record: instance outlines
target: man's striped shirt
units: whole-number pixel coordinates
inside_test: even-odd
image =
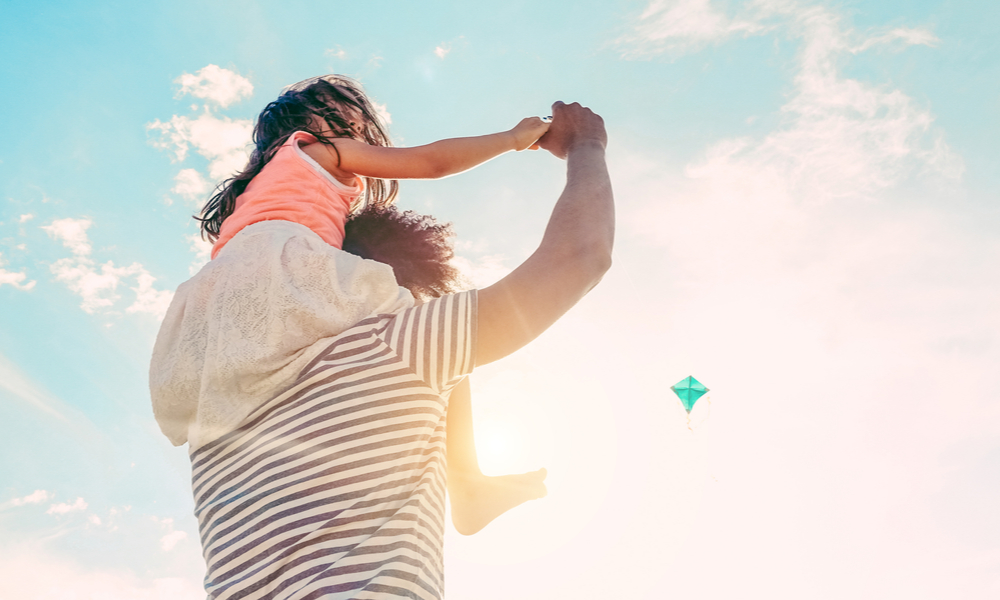
[[[193,489],[207,571],[205,583],[210,599],[308,599],[441,598],[443,594],[443,541],[446,477],[445,428],[448,390],[474,367],[476,296],[474,291],[439,298],[396,314],[371,317],[338,335],[327,349],[307,366],[292,386],[252,412],[236,430],[191,452]]]

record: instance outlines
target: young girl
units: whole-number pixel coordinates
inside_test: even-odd
[[[375,315],[399,314],[413,307],[416,300],[427,300],[455,291],[456,274],[449,264],[448,228],[393,208],[398,179],[438,178],[462,172],[508,151],[533,148],[549,126],[539,118],[524,119],[511,130],[484,136],[443,140],[414,148],[393,148],[372,104],[355,82],[340,76],[323,76],[294,85],[263,110],[254,128],[255,148],[244,171],[225,183],[202,211],[202,230],[214,243],[210,264],[178,289],[156,341],[149,375],[154,412],[163,431],[175,445],[190,443],[195,481],[196,508],[209,568],[206,585],[213,597],[244,576],[224,569],[214,541],[223,529],[218,498],[219,485],[207,481],[230,481],[250,465],[231,472],[202,470],[201,464],[219,457],[220,449],[256,425],[265,404],[288,388],[326,352],[331,339]],[[544,495],[544,471],[493,478],[482,476],[475,458],[467,380],[440,390],[450,397],[447,413],[449,483],[455,527],[464,534],[472,534],[513,506]],[[283,440],[275,429],[268,429],[254,440]]]

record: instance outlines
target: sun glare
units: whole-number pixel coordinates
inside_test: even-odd
[[[524,462],[530,459],[528,432],[523,427],[511,422],[494,418],[476,424],[476,441],[477,453],[481,469],[485,474],[499,474],[516,472],[525,469]]]

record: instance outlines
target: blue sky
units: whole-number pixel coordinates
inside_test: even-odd
[[[1000,380],[994,366],[1000,362],[1000,154],[995,143],[1000,133],[1000,7],[971,1],[641,0],[616,2],[282,2],[4,2],[0,22],[0,136],[0,469],[0,596],[24,598],[198,598],[202,568],[184,448],[172,448],[153,422],[146,385],[149,354],[166,301],[204,259],[190,239],[204,190],[241,161],[248,123],[284,85],[324,72],[356,76],[391,117],[391,134],[401,146],[504,129],[560,100],[581,101],[605,117],[609,132],[609,159],[619,211],[615,265],[598,288],[553,329],[522,352],[473,376],[474,408],[483,466],[494,473],[548,467],[550,496],[511,512],[476,536],[446,538],[450,598],[745,597],[993,598],[1000,594]],[[543,153],[507,154],[471,172],[441,181],[404,183],[400,204],[455,223],[461,267],[481,286],[503,275],[533,251],[565,177],[562,163]],[[668,387],[690,374],[712,389],[688,418]]]

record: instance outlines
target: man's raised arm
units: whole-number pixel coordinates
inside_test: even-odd
[[[556,156],[567,160],[567,185],[556,204],[539,247],[525,262],[499,282],[478,292],[477,364],[482,365],[506,356],[531,341],[551,325],[598,283],[605,272],[610,268],[614,234],[614,209],[612,189],[605,161],[606,134],[602,118],[576,103],[568,105],[558,102],[553,107],[553,120],[550,129],[539,141],[539,145]]]

